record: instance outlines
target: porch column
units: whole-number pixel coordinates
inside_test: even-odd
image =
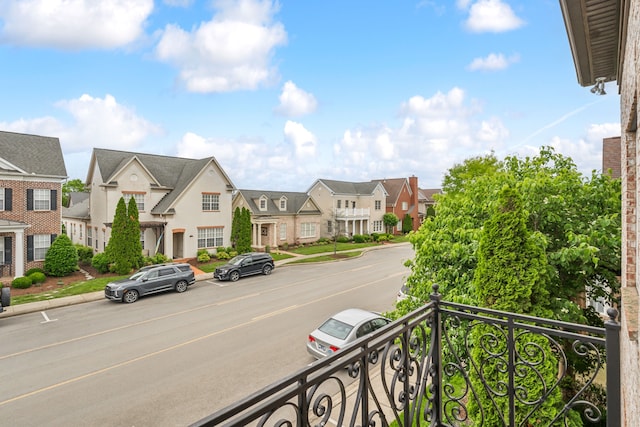
[[[24,256],[24,230],[20,229],[15,231],[15,252],[14,256],[15,262],[14,277],[20,277],[24,275],[24,263],[25,265]]]
[[[277,223],[274,222],[273,225],[273,229],[272,246],[271,244],[272,248],[273,249],[277,248],[278,228]]]

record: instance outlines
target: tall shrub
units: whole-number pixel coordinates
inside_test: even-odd
[[[130,252],[128,234],[129,230],[128,225],[127,207],[122,196],[118,202],[112,226],[111,235],[105,251],[110,262],[112,271],[121,274],[128,274],[133,268],[133,263],[129,256]]]
[[[413,230],[413,219],[409,214],[405,214],[402,225],[402,231],[405,235]]]
[[[59,234],[49,248],[45,256],[44,267],[45,272],[51,276],[62,277],[70,274],[78,269],[78,254],[76,248],[69,238],[66,234]]]
[[[527,227],[527,215],[523,209],[520,195],[507,184],[499,193],[496,209],[485,223],[481,235],[477,254],[478,262],[473,282],[481,306],[504,311],[541,316],[549,315],[542,305],[549,296],[550,272],[545,253],[545,241],[541,234],[530,232]],[[560,387],[554,387],[558,376],[558,359],[552,351],[549,341],[542,335],[516,332],[514,380],[519,399],[516,399],[515,418],[517,425],[548,425],[563,407]],[[470,379],[475,393],[468,406],[471,417],[477,425],[502,427],[509,418],[509,397],[500,391],[499,384],[508,384],[508,372],[502,369],[509,361],[506,341],[495,325],[477,324],[471,333],[473,345],[471,353],[474,368],[470,370]],[[523,402],[533,402],[544,400],[536,410],[531,413],[534,406]]]
[[[141,231],[139,219],[139,213],[136,201],[132,196],[128,203],[127,214],[128,218],[127,227],[127,235],[129,243],[129,254],[133,268],[138,268],[142,266],[144,262],[140,237]]]

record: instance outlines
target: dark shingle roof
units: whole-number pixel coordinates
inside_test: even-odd
[[[306,202],[310,199],[309,195],[303,192],[264,191],[260,190],[248,190],[244,189],[238,191],[249,205],[250,210],[256,215],[272,215],[295,214],[300,213]],[[261,211],[257,203],[261,196],[265,196],[268,199],[266,211]],[[279,207],[279,201],[283,196],[287,198],[286,211],[281,211]],[[305,210],[305,213],[312,214],[321,214],[314,203],[314,210]]]
[[[20,169],[26,173],[44,176],[67,178],[67,174],[59,139],[54,137],[49,137],[0,131],[0,158]],[[13,170],[5,170],[12,173],[20,173],[19,171]]]
[[[351,182],[332,180],[320,179],[319,181],[323,183],[332,191],[336,194],[361,195],[369,195],[373,193],[379,182],[372,181],[366,182]]]
[[[374,180],[374,182],[378,182],[382,184],[388,194],[387,201],[387,206],[391,206],[395,205],[399,198],[403,187],[406,183],[408,189],[411,191],[407,178],[394,178],[390,179]]]
[[[90,219],[89,202],[89,198],[86,198],[73,204],[69,208],[65,207],[62,208],[62,218],[72,218],[86,220]],[[88,194],[87,192],[83,194]]]
[[[172,190],[150,211],[155,214],[162,214],[167,212],[176,199],[208,164],[212,162],[217,166],[232,189],[234,185],[213,157],[202,159],[191,159],[151,154],[129,152],[114,150],[94,148],[93,152],[103,181],[108,184],[113,180],[118,171],[135,158],[144,166],[156,181],[158,187]]]

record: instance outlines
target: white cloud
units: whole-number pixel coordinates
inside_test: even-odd
[[[509,57],[505,57],[504,54],[500,53],[499,54],[491,53],[487,57],[483,58],[476,58],[469,64],[468,69],[472,71],[484,70],[485,71],[493,71],[506,69],[509,65],[515,63],[519,61],[519,55],[513,55]]]
[[[312,159],[316,156],[317,144],[317,138],[301,124],[293,121],[287,121],[284,128],[285,141],[292,143],[295,149],[294,154],[295,158],[305,160]]]
[[[473,32],[503,32],[513,30],[519,28],[526,23],[516,15],[508,4],[500,0],[478,0],[473,2],[469,1],[459,1],[458,6],[464,9],[469,9],[469,16],[465,23],[465,27]]]
[[[193,2],[195,0],[163,0],[163,3],[173,7],[186,7],[190,6]]]
[[[171,64],[180,69],[179,79],[189,91],[203,93],[255,89],[262,85],[271,83],[276,77],[276,71],[270,63],[276,47],[285,44],[287,40],[286,31],[281,23],[273,21],[273,15],[277,12],[278,6],[267,0],[242,0],[234,2],[226,0],[215,2],[218,12],[211,21],[201,23],[199,27],[186,31],[175,25],[167,25],[162,33],[155,52],[158,59]]]
[[[55,48],[69,50],[92,48],[109,49],[127,45],[133,42],[142,35],[145,22],[153,10],[153,0],[101,0],[97,1],[77,0],[3,0],[0,6],[0,42],[12,44]]]
[[[300,116],[312,113],[317,109],[317,101],[313,94],[307,92],[299,88],[291,81],[287,81],[284,85],[281,93],[279,97],[280,103],[276,110],[279,113],[288,116]]]
[[[114,97],[108,94],[102,99],[85,94],[77,99],[59,101],[56,106],[70,114],[73,120],[68,124],[53,117],[48,117],[29,119],[23,119],[9,123],[0,123],[0,128],[15,132],[27,133],[58,137],[64,152],[69,153],[84,151],[88,150],[92,147],[100,147],[127,150],[132,150],[151,134],[157,134],[161,132],[160,128],[139,116],[132,110],[118,103]]]

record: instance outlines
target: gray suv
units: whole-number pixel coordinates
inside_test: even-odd
[[[215,269],[214,274],[214,278],[221,280],[229,280],[235,282],[241,277],[257,274],[270,275],[274,268],[274,261],[269,253],[253,252],[239,255],[233,258],[226,264]]]
[[[142,268],[128,278],[108,283],[105,288],[105,298],[112,300],[128,303],[132,303],[138,300],[140,296],[171,290],[181,293],[187,290],[188,286],[195,283],[195,276],[191,266],[187,263],[177,263],[175,264],[160,264],[147,266]]]

